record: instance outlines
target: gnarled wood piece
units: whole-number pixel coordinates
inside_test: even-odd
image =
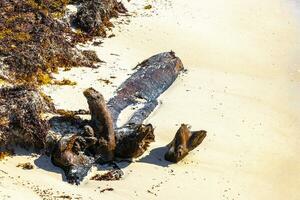
[[[62,168],[65,172],[66,177],[69,183],[79,184],[82,179],[86,176],[91,167],[94,162],[94,158],[88,156],[83,153],[87,146],[86,141],[83,137],[75,134],[67,134],[61,138],[55,147],[52,153],[51,158],[53,164],[57,166]]]
[[[102,162],[107,162],[112,160],[115,155],[119,157],[126,158],[132,158],[140,156],[147,148],[149,146],[150,142],[154,141],[154,136],[153,132],[154,130],[151,124],[146,125],[140,124],[128,124],[120,128],[113,130],[113,124],[111,116],[109,111],[101,94],[95,90],[91,88],[84,91],[84,95],[86,96],[91,114],[91,124],[96,137],[99,138],[99,142],[93,146],[96,156],[99,157]]]
[[[152,125],[150,124],[145,125],[143,124],[128,124],[122,127],[123,128],[116,129],[116,140],[117,142],[116,149],[115,153],[116,157],[123,158],[136,158],[140,156],[146,151],[149,146],[151,142],[153,142],[155,138],[154,133],[154,129]]]
[[[172,141],[168,146],[168,150],[165,155],[165,159],[171,162],[177,163],[178,162],[184,158],[187,154],[199,145],[200,145],[206,136],[206,131],[202,130],[198,131],[190,131],[186,124],[182,124],[181,126],[176,133],[175,137]]]
[[[107,107],[103,96],[98,92],[92,88],[84,90],[84,94],[87,99],[91,115],[91,124],[94,131],[95,135],[98,139],[98,143],[96,143],[95,153],[97,157],[101,157],[104,162],[111,161],[114,159],[114,152],[116,145],[112,119],[109,111]]]

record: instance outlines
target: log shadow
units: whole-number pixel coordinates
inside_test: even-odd
[[[168,148],[165,145],[164,147],[160,147],[152,149],[148,155],[144,157],[137,161],[138,162],[148,163],[150,164],[157,165],[163,167],[167,167],[171,164],[172,164],[171,162],[167,161],[164,159],[164,155]]]
[[[61,174],[63,182],[67,182],[67,180],[64,172],[61,168],[57,167],[51,162],[51,158],[45,155],[41,155],[36,159],[34,160],[34,164],[39,168],[49,172],[58,173],[56,174]]]

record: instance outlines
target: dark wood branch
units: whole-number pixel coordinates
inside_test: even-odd
[[[116,144],[115,143],[115,137],[111,115],[106,105],[106,103],[103,96],[98,92],[92,88],[90,88],[86,90],[85,89],[84,94],[87,99],[91,115],[91,124],[95,134],[95,137],[99,139],[99,141],[96,152],[97,156],[101,156],[103,159],[103,161],[109,161],[113,160],[114,156],[114,152]]]
[[[165,159],[171,162],[177,163],[178,162],[184,158],[187,154],[199,145],[200,145],[206,136],[206,131],[203,130],[191,132],[189,128],[188,128],[186,124],[182,124],[181,126],[176,133],[175,137],[172,141],[168,146],[168,150],[165,155]]]

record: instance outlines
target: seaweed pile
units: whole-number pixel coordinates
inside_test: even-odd
[[[106,35],[105,28],[108,27],[113,27],[113,24],[108,20],[113,17],[118,17],[119,13],[126,13],[127,11],[123,4],[114,0],[90,0],[88,1],[83,1],[82,5],[80,6],[78,11],[73,20],[73,24],[90,35],[95,36],[101,36],[105,37]]]
[[[54,105],[50,102],[48,98],[42,94],[36,89],[34,87],[26,86],[17,86],[15,87],[6,87],[0,89],[0,147],[10,148],[14,145],[19,145],[24,148],[28,149],[33,147],[38,150],[44,148],[46,135],[47,135],[50,128],[49,124],[47,120],[43,119],[43,114],[47,112],[54,112]]]
[[[54,0],[0,0],[0,78],[11,83],[18,83],[45,84],[51,82],[51,73],[57,72],[59,68],[69,69],[77,66],[96,67],[96,63],[100,61],[98,57],[93,52],[87,51],[81,51],[76,48],[76,44],[80,42],[85,42],[92,39],[91,35],[99,35],[104,36],[105,29],[109,24],[110,17],[116,17],[118,12],[125,12],[126,10],[121,4],[114,0],[99,1],[91,0],[84,1]],[[79,11],[75,15],[72,23],[83,31],[72,31],[70,24],[62,19],[66,10],[66,5],[70,3],[77,3],[79,7]],[[90,8],[95,2],[95,5],[91,11]],[[88,29],[83,24],[88,24]],[[99,15],[98,19],[93,17]],[[101,30],[102,34],[97,34]]]

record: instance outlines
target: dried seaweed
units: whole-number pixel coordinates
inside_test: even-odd
[[[0,161],[11,155],[9,152],[3,151],[4,152],[0,151]]]
[[[62,85],[60,86],[65,85],[73,86],[78,84],[74,81],[72,81],[68,79],[64,79],[60,81],[56,80],[52,82],[54,83],[51,84],[56,85]]]
[[[124,174],[122,171],[123,170],[117,169],[113,169],[115,170],[112,170],[106,173],[101,175],[99,174],[94,175],[91,179],[91,180],[102,181],[111,181],[120,180]]]
[[[45,141],[46,136],[49,129],[49,125],[48,121],[42,118],[43,113],[54,111],[54,107],[52,103],[46,98],[36,89],[32,87],[28,86],[16,86],[12,87],[6,87],[0,89],[0,114],[1,118],[0,129],[0,147],[7,146],[11,146],[15,144],[19,145],[27,149],[33,147],[37,149],[40,149],[44,147]]]
[[[29,162],[25,162],[27,163],[20,163],[16,166],[19,167],[20,167],[25,170],[30,170],[34,168],[34,166]]]
[[[51,73],[58,71],[58,68],[64,68],[68,69],[72,67],[79,66],[94,67],[95,59],[90,60],[90,56],[87,56],[74,46],[79,42],[86,41],[87,35],[80,33],[72,32],[70,26],[62,21],[57,19],[55,13],[64,13],[65,7],[68,2],[67,0],[34,0],[0,0],[0,77],[7,81],[14,82],[26,82],[43,84],[51,82]]]
[[[102,193],[106,191],[114,191],[114,189],[112,188],[105,188],[101,190],[100,193]]]
[[[81,4],[77,13],[74,17],[73,22],[74,25],[90,35],[95,36],[101,36],[105,37],[106,33],[105,28],[107,27],[109,28],[113,26],[109,19],[113,17],[118,17],[119,13],[123,13],[127,12],[126,8],[124,7],[122,3],[118,2],[115,0],[89,0],[87,1],[83,1]]]

